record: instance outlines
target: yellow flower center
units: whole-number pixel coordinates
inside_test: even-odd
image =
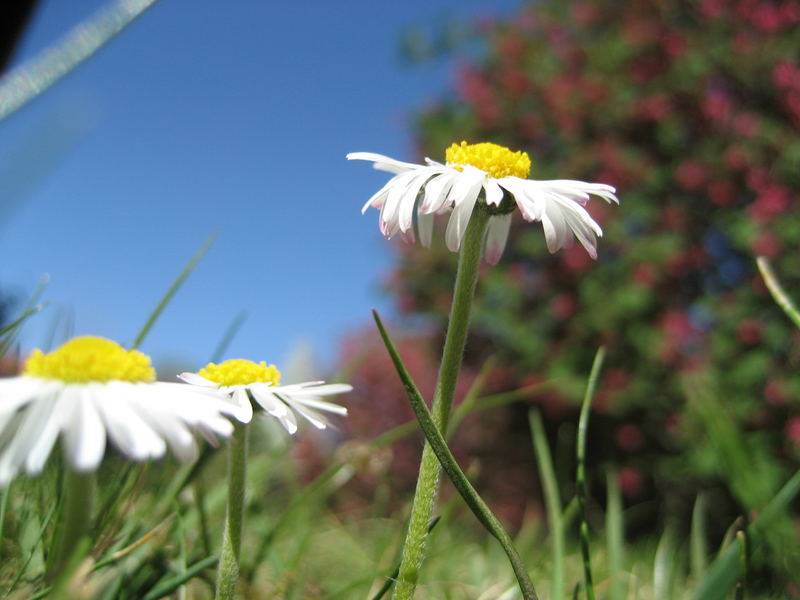
[[[115,342],[101,337],[91,336],[81,336],[71,340],[56,350],[46,354],[38,350],[34,350],[26,362],[23,374],[41,378],[58,380],[68,383],[108,382],[113,380],[131,382],[151,382],[155,380],[155,371],[148,356],[137,350],[126,350]]]
[[[500,178],[508,176],[513,176],[521,178],[527,178],[530,172],[531,163],[528,153],[521,151],[513,152],[508,148],[492,143],[485,143],[471,144],[463,141],[459,144],[453,143],[446,151],[446,163],[461,171],[464,165],[470,165],[483,171],[493,178]]]
[[[198,372],[199,375],[221,386],[246,385],[259,382],[265,382],[278,385],[280,378],[280,371],[273,365],[268,365],[263,361],[257,364],[251,361],[243,359],[231,359],[220,364],[210,363]]]

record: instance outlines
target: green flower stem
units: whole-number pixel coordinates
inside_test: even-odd
[[[228,462],[228,497],[222,547],[219,560],[215,599],[220,600],[230,600],[234,598],[240,569],[241,536],[244,514],[244,503],[246,472],[246,461],[249,429],[247,425],[234,422],[234,432],[230,440]]]
[[[580,517],[580,530],[579,528],[587,600],[595,600],[591,567],[591,559],[589,543],[589,531],[585,507],[587,493],[585,473],[586,439],[591,403],[605,355],[605,348],[599,347],[594,359],[581,409],[579,420],[576,451],[577,459],[577,493]]]
[[[55,582],[73,558],[73,554],[79,546],[87,547],[81,542],[87,539],[91,521],[95,497],[96,481],[95,472],[81,473],[66,466],[64,475],[63,488],[63,502],[53,551],[48,561],[46,580],[49,584]]]
[[[452,306],[432,408],[433,423],[442,434],[446,433],[450,413],[468,331],[471,307],[477,281],[483,243],[489,218],[487,211],[477,204],[466,229],[459,256]],[[439,488],[439,463],[429,444],[425,442],[408,529],[401,557],[401,563],[396,588],[393,596],[394,600],[408,600],[413,597],[424,555],[426,538]]]
[[[403,382],[413,410],[435,456],[459,493],[481,523],[500,543],[507,555],[518,581],[524,600],[538,600],[537,596],[524,564],[512,542],[511,538],[468,480],[453,456],[442,434],[436,426],[430,412],[402,362],[377,313],[372,311],[384,342],[391,355],[394,364]]]
[[[767,287],[776,303],[794,323],[798,327],[800,327],[800,312],[791,299],[786,293],[775,275],[767,258],[762,256],[757,258],[757,265]]]

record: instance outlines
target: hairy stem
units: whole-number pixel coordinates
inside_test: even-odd
[[[460,252],[452,305],[432,408],[433,421],[439,431],[445,436],[469,327],[471,308],[477,281],[483,243],[489,216],[480,205],[476,205],[467,228]],[[427,441],[424,446],[408,529],[401,557],[401,563],[393,600],[409,600],[414,594],[425,552],[425,543],[439,487],[440,469],[438,459]]]

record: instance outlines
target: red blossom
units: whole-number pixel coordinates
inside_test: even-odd
[[[711,201],[713,203],[720,206],[727,206],[732,204],[736,198],[736,187],[728,181],[724,180],[716,180],[709,183],[708,188],[708,194]]]
[[[623,450],[630,453],[634,453],[640,450],[644,443],[644,435],[640,426],[633,424],[625,424],[617,429],[615,437],[617,445]]]
[[[747,345],[755,345],[759,343],[761,339],[761,327],[757,320],[753,319],[745,319],[738,324],[737,329],[737,334],[741,342]]]
[[[675,176],[677,183],[683,188],[687,190],[697,190],[703,187],[706,182],[707,177],[706,168],[701,164],[693,160],[686,160],[677,167]]]
[[[647,263],[643,263],[636,266],[633,273],[633,279],[636,284],[644,288],[649,288],[656,282],[656,272],[652,264]]]
[[[577,311],[578,306],[574,297],[567,293],[559,293],[554,296],[550,303],[550,310],[554,317],[559,320],[566,320],[574,316]]]
[[[734,117],[732,124],[732,128],[735,134],[744,137],[752,137],[758,133],[759,123],[757,116],[751,113],[740,113]]]
[[[748,209],[748,213],[750,217],[759,222],[763,222],[768,221],[786,211],[790,205],[791,199],[789,190],[779,185],[775,184],[769,186],[757,197],[755,201]]]
[[[772,406],[779,407],[786,405],[787,400],[784,382],[776,379],[771,379],[764,385],[764,398],[767,403]]]
[[[637,110],[637,114],[644,119],[657,121],[671,115],[674,109],[671,100],[666,94],[658,93],[643,98],[639,103]]]
[[[711,89],[707,91],[702,107],[705,115],[710,119],[719,122],[727,121],[731,117],[733,110],[733,105],[731,100],[727,94],[720,90]]]
[[[750,247],[753,254],[757,256],[765,256],[768,258],[776,258],[780,253],[782,249],[779,238],[768,232],[760,232],[752,242]]]
[[[795,449],[800,449],[800,416],[794,416],[787,421],[785,428],[785,434],[788,441],[793,445]]]
[[[644,488],[644,478],[639,470],[630,466],[625,466],[618,473],[617,479],[622,493],[627,497],[636,497],[640,495]]]

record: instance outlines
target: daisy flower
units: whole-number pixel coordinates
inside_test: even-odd
[[[162,457],[168,446],[180,460],[195,459],[197,450],[192,432],[196,430],[212,439],[214,434],[229,436],[234,427],[220,412],[227,407],[214,395],[188,389],[181,384],[156,382],[150,358],[138,350],[126,350],[113,341],[99,337],[84,336],[73,339],[47,355],[36,349],[26,361],[22,375],[0,380],[0,486],[9,483],[20,469],[32,475],[41,472],[57,438],[61,436],[65,460],[75,471],[86,472],[95,470],[103,458],[108,438],[124,456],[137,461]]]
[[[584,208],[592,194],[618,204],[614,186],[571,180],[540,181],[528,179],[531,163],[528,154],[491,143],[469,144],[463,141],[447,148],[445,165],[427,158],[425,165],[403,162],[379,154],[364,152],[349,153],[347,159],[372,161],[374,168],[396,174],[363,206],[362,213],[372,206],[380,210],[379,226],[381,231],[388,239],[400,232],[408,242],[418,238],[424,246],[430,246],[434,215],[451,212],[445,235],[446,246],[455,253],[459,249],[471,215],[477,203],[486,206],[490,215],[486,236],[485,259],[493,265],[498,262],[507,241],[513,212],[516,207],[526,221],[541,221],[548,249],[551,253],[572,244],[574,235],[594,260],[597,256],[597,237],[602,236],[602,230]]]
[[[320,397],[350,392],[353,387],[347,384],[327,384],[317,381],[286,385],[279,385],[281,372],[273,365],[267,365],[263,361],[257,364],[246,359],[230,359],[219,364],[211,363],[196,373],[181,373],[178,377],[187,383],[211,390],[218,390],[232,401],[231,407],[227,412],[243,423],[248,423],[253,415],[251,400],[255,402],[268,413],[277,418],[291,435],[298,431],[296,412],[320,430],[326,428],[330,423],[320,411],[343,415],[347,415],[347,408],[320,399]]]

